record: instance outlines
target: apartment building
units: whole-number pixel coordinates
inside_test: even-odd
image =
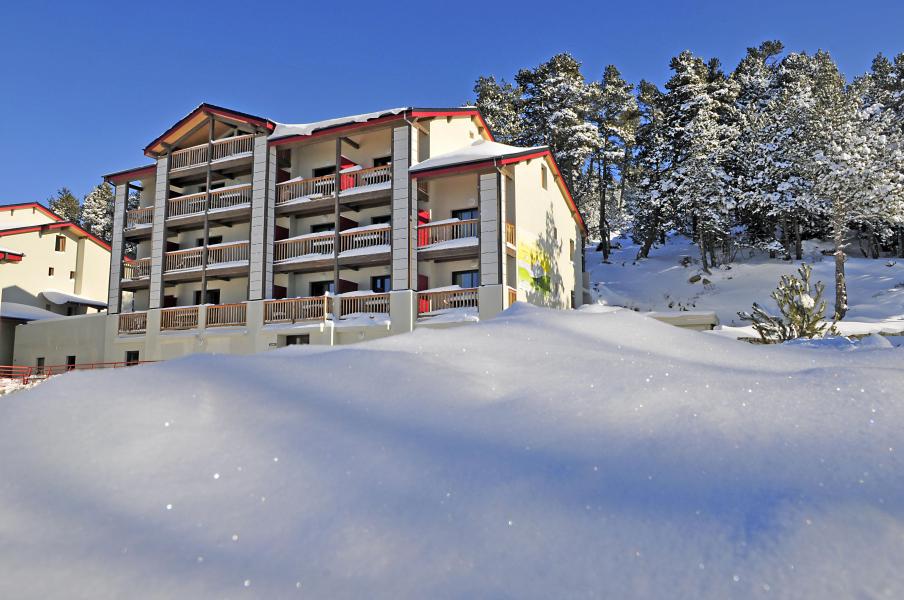
[[[563,309],[581,304],[585,296],[582,250],[586,229],[548,148],[519,148],[497,143],[476,108],[399,108],[305,124],[287,124],[203,103],[146,146],[144,153],[153,163],[105,176],[115,187],[114,235],[103,348],[91,353],[106,360],[168,358],[198,351],[247,353],[290,344],[334,344],[369,339],[422,327],[441,327],[491,317],[518,300]],[[15,358],[25,365],[40,348],[41,332],[35,327],[34,341]],[[137,194],[137,206],[126,205]]]
[[[0,205],[0,364],[10,364],[13,358],[14,340],[17,326],[30,321],[94,312],[106,307],[110,261],[110,247],[103,241],[37,203]]]

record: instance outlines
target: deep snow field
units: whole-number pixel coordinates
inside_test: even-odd
[[[427,331],[336,349],[297,346],[250,357],[201,355],[128,369],[70,373],[0,400],[0,598],[903,598],[904,589],[904,348],[849,351],[788,346],[759,346],[675,328],[631,312],[599,306],[574,312],[556,312],[518,305],[492,321],[443,331]]]
[[[701,273],[698,247],[685,237],[676,235],[667,239],[666,245],[652,249],[648,260],[634,261],[639,247],[628,239],[615,239],[622,247],[613,251],[609,264],[602,264],[602,254],[587,250],[587,266],[599,301],[607,304],[627,307],[641,311],[707,310],[716,312],[722,324],[729,327],[746,325],[737,316],[738,311],[750,311],[754,301],[774,311],[776,303],[769,297],[783,274],[794,274],[802,261],[813,266],[811,282],[822,281],[826,288],[827,317],[831,318],[834,305],[834,257],[822,255],[820,251],[832,246],[809,241],[804,243],[804,261],[769,259],[766,253],[742,250],[729,268],[714,268],[710,276]],[[904,331],[904,259],[864,259],[854,246],[846,264],[850,309],[841,326],[842,333],[855,334]],[[688,283],[694,274],[702,274],[711,283]],[[682,257],[689,257],[693,263],[685,267],[682,263]]]

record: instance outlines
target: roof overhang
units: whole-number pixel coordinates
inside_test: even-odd
[[[553,171],[554,179],[563,195],[576,222],[586,237],[588,231],[584,220],[578,209],[571,193],[550,150],[546,149],[538,150],[533,148],[522,152],[508,154],[488,159],[478,160],[418,171],[410,172],[409,179],[426,179],[472,172],[489,171],[509,165],[538,158],[544,159]]]
[[[76,235],[80,237],[85,237],[110,252],[112,247],[106,242],[72,222],[66,221],[60,221],[60,222],[11,228],[0,230],[0,238],[13,235],[18,235],[33,232],[43,232],[58,230],[70,230]]]
[[[144,179],[155,174],[156,168],[155,164],[143,166],[112,173],[102,176],[106,182],[116,185],[139,179]]]
[[[265,118],[240,112],[206,103],[203,103],[181,119],[161,135],[145,147],[144,154],[153,158],[167,151],[167,144],[178,140],[209,118],[216,117],[223,121],[249,125],[271,131],[275,128],[275,123]]]

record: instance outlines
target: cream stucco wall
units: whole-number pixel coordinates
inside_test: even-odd
[[[55,222],[54,219],[33,206],[23,206],[18,208],[0,207],[0,229],[32,225],[45,224]]]
[[[468,145],[482,138],[474,121],[470,116],[462,116],[458,117],[439,117],[431,119],[426,125],[429,132],[429,156],[434,156],[455,150]]]

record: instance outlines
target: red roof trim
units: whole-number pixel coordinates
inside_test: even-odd
[[[141,167],[138,167],[109,174],[103,176],[103,179],[109,183],[117,184],[143,178],[156,172],[156,164],[152,164]]]
[[[111,251],[111,246],[93,234],[85,230],[79,226],[69,221],[62,221],[53,223],[31,226],[20,227],[0,230],[0,237],[47,230],[74,229],[76,234],[83,236],[91,240],[108,251]]]
[[[0,205],[0,211],[13,210],[28,208],[36,209],[43,214],[57,221],[63,221],[63,218],[52,211],[48,208],[36,202],[30,202],[28,203]]]
[[[316,138],[379,124],[401,120],[405,117],[405,113],[387,115],[366,121],[333,126],[317,130],[308,135],[291,135],[274,139],[269,142],[269,146],[278,146],[305,140],[304,141]]]
[[[200,105],[178,121],[144,148],[145,155],[152,157],[151,148],[159,143],[171,133],[200,112],[213,114],[252,124],[263,126],[272,131],[275,127],[275,123],[264,118],[244,113],[205,103],[200,104]]]

